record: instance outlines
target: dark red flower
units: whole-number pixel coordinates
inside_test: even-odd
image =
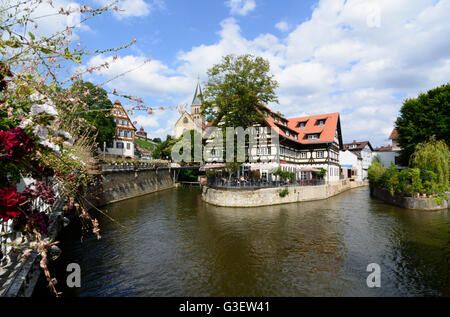
[[[34,145],[32,140],[28,137],[23,129],[18,127],[7,131],[0,131],[0,159],[5,160],[11,160],[17,162],[19,162],[23,156],[30,152]]]
[[[5,187],[2,189],[0,189],[0,218],[6,221],[12,218],[18,217],[21,213],[22,208],[21,205],[28,199],[20,193],[18,193],[14,187]]]
[[[30,214],[30,219],[29,221],[31,225],[35,228],[42,234],[48,234],[49,217],[46,213],[42,212],[33,211],[31,215]]]

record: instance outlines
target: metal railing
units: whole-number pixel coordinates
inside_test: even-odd
[[[251,189],[274,188],[283,187],[306,186],[319,186],[325,184],[325,180],[321,179],[317,179],[289,181],[274,181],[252,180],[247,180],[243,181],[238,179],[232,179],[232,180],[217,178],[207,179],[207,185],[212,188],[223,189]]]
[[[15,224],[15,219],[10,219],[6,221],[0,220],[0,267],[9,263],[10,261],[10,254],[13,249],[12,244],[15,239],[20,238],[27,238],[22,233],[14,230]],[[51,205],[46,204],[41,198],[37,198],[32,201],[32,209],[40,212],[44,212],[48,215],[52,214],[56,210],[61,210],[65,198],[62,192],[59,188],[60,185],[56,182],[52,184],[52,180],[46,184],[52,187],[54,194],[54,198],[55,202]]]

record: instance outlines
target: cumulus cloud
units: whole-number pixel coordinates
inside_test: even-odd
[[[381,145],[385,143],[405,97],[415,97],[419,93],[449,81],[450,67],[450,19],[450,2],[446,0],[435,1],[385,0],[374,1],[364,0],[321,0],[314,9],[310,19],[297,25],[284,38],[267,33],[252,39],[244,37],[236,20],[231,17],[221,22],[217,42],[209,45],[201,45],[178,53],[174,69],[156,60],[114,83],[124,89],[164,98],[176,96],[176,101],[184,100],[188,102],[195,87],[197,74],[201,74],[203,79],[208,68],[219,62],[224,55],[249,53],[264,57],[270,61],[273,74],[280,83],[278,92],[280,104],[270,106],[290,117],[340,111],[341,115],[344,140],[367,139],[375,145]],[[130,55],[122,57],[106,71],[109,77],[142,61],[143,57]],[[229,1],[230,6],[244,8],[244,1]],[[160,130],[165,132],[171,129],[160,126]]]
[[[226,0],[226,4],[230,9],[230,13],[232,14],[244,16],[255,9],[256,8],[256,4],[255,0],[228,0],[227,2]]]
[[[289,31],[290,27],[288,23],[285,21],[283,20],[279,22],[275,25],[275,28],[282,32],[286,32]]]

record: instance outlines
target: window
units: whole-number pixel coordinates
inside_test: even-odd
[[[286,136],[290,136],[290,132],[286,130],[285,132]]]
[[[188,119],[185,117],[183,121],[184,124],[187,124],[188,123]]]
[[[261,176],[262,179],[264,180],[268,180],[268,172],[266,171],[262,171]]]
[[[301,152],[301,158],[307,158],[307,152]]]
[[[257,148],[257,155],[269,155],[270,153],[270,148],[264,147],[262,148]]]
[[[127,149],[130,150],[130,143],[127,143]]]
[[[306,125],[306,122],[299,122],[298,125],[299,130],[300,129],[304,129]]]
[[[123,142],[117,142],[116,144],[116,148],[119,149],[123,149],[124,147],[124,146]]]
[[[319,134],[309,134],[307,137],[308,140],[318,140],[319,138]]]
[[[322,120],[318,120],[318,126],[324,126],[325,124],[325,119],[320,119]]]
[[[324,158],[324,151],[317,151],[317,158]]]

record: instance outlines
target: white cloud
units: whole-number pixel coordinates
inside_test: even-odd
[[[230,13],[232,14],[244,16],[255,9],[256,8],[256,4],[255,0],[230,0],[226,1],[226,6],[230,7]]]
[[[21,33],[32,32],[36,37],[45,36],[47,37],[56,33],[62,31],[68,27],[75,27],[75,32],[78,30],[89,30],[89,26],[81,24],[80,26],[81,15],[79,11],[80,6],[77,2],[64,0],[53,0],[51,5],[47,0],[42,2],[36,1],[23,2],[23,1],[14,0],[7,4],[12,8],[7,12],[19,18],[24,16],[27,11],[25,10],[30,10],[30,17],[33,21],[33,23],[27,23],[27,32],[19,31]],[[62,8],[66,12],[71,12],[67,15],[59,12]],[[71,38],[75,38],[74,33]],[[17,7],[13,5],[18,4]]]
[[[283,20],[283,21],[278,22],[275,26],[275,28],[282,32],[286,32],[289,31],[290,27],[288,23],[287,22]]]
[[[387,0],[372,1],[364,0],[322,0],[315,8],[310,19],[297,25],[283,39],[271,34],[262,34],[253,39],[244,37],[236,20],[232,18],[221,21],[217,42],[210,45],[201,45],[178,53],[174,69],[157,60],[113,83],[117,88],[177,102],[190,102],[198,73],[205,79],[206,70],[220,61],[223,55],[249,53],[264,57],[270,61],[273,74],[280,83],[279,93],[280,105],[270,105],[289,117],[340,111],[342,120],[343,136],[346,141],[357,139],[368,139],[375,145],[381,145],[385,143],[405,97],[413,97],[422,92],[449,81],[450,67],[450,19],[450,0],[433,1]],[[131,55],[122,57],[106,71],[108,77],[142,62],[145,58]],[[170,127],[161,125],[158,129],[161,133],[171,131],[174,121]],[[380,15],[373,20],[373,13]],[[244,3],[236,0],[235,5]],[[379,25],[374,24],[375,19],[379,21]]]
[[[148,1],[140,0],[119,0],[117,5],[119,9],[118,11],[113,11],[114,16],[118,19],[133,17],[139,17],[148,16],[151,12],[155,10],[164,8],[164,0],[146,0]],[[112,0],[94,0],[104,6],[109,5],[114,1]]]

